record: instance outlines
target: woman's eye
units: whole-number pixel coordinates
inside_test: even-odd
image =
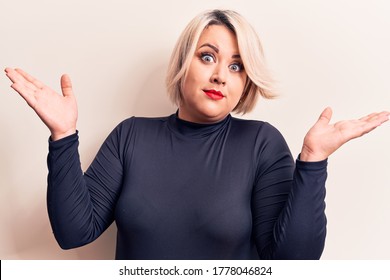
[[[206,62],[215,62],[215,60],[213,56],[209,54],[201,54],[201,59]]]
[[[236,64],[231,64],[229,67],[229,69],[235,72],[239,72],[243,70],[243,65],[238,63],[234,63]]]

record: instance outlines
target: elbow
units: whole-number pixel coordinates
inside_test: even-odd
[[[260,259],[285,260],[319,260],[323,252],[325,246],[326,232],[326,228],[323,228],[322,230],[314,232],[307,232],[304,234],[295,235],[294,238],[288,238],[281,240],[272,246],[269,246],[260,252],[259,253]]]
[[[83,238],[79,236],[75,236],[64,234],[59,235],[54,233],[54,236],[57,242],[61,249],[66,250],[74,249],[88,244],[95,240],[98,237],[90,238]]]
[[[66,250],[74,249],[80,247],[81,247],[89,243],[76,242],[72,240],[70,240],[59,238],[55,237],[57,238],[55,238],[57,242],[61,249]]]
[[[324,229],[319,232],[313,233],[311,235],[307,236],[296,242],[297,246],[295,246],[295,250],[288,250],[289,255],[289,259],[300,260],[318,260],[321,258],[325,245],[326,233],[326,229]]]

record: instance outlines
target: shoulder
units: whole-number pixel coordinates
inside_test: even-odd
[[[114,130],[119,130],[123,132],[133,130],[147,130],[152,129],[152,130],[158,127],[164,126],[167,122],[168,121],[168,117],[138,117],[132,116],[122,121],[118,124]]]
[[[122,121],[113,129],[109,135],[107,140],[116,142],[120,142],[127,143],[130,141],[134,140],[137,135],[140,136],[142,135],[146,137],[150,136],[150,134],[160,130],[158,128],[164,127],[167,121],[168,117],[155,117],[157,118],[149,117],[151,118],[145,117],[137,117],[134,116],[127,118]]]
[[[140,117],[132,116],[120,122],[118,125],[119,126],[127,127],[137,125],[137,126],[141,125],[142,126],[146,125],[146,126],[150,125],[152,126],[161,124],[167,122],[168,118],[167,116],[163,117]]]
[[[248,144],[249,145],[253,145],[254,153],[257,154],[258,159],[267,160],[277,160],[281,157],[287,156],[289,157],[291,156],[289,148],[283,136],[279,130],[268,122],[253,120],[248,120],[233,118],[232,121],[232,128],[235,134],[239,138],[239,142]]]
[[[292,174],[294,166],[294,161],[287,143],[279,130],[268,122],[252,120],[247,120],[235,119],[234,121],[237,125],[245,130],[250,131],[255,138],[253,151],[255,164],[256,164],[257,178],[259,178],[265,174],[279,169],[282,170],[287,170],[284,168],[288,168],[288,179],[290,179],[290,175]]]

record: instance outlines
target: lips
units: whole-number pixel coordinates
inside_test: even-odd
[[[224,96],[220,91],[212,90],[203,90],[207,96],[214,100],[219,100],[223,98],[224,98]]]

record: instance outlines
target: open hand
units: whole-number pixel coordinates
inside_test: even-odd
[[[20,69],[5,68],[6,76],[12,81],[11,87],[20,94],[28,104],[36,113],[50,130],[52,140],[57,140],[67,136],[76,132],[76,125],[78,113],[76,100],[73,92],[70,78],[66,75],[62,75],[61,80],[62,95],[60,95],[50,88],[27,73]]]
[[[361,136],[371,131],[385,122],[389,120],[390,112],[385,111],[380,113],[374,113],[356,120],[348,120],[336,122],[335,124],[329,124],[332,116],[332,110],[328,107],[323,111],[315,125],[310,129],[305,137],[300,158],[303,161],[320,161],[327,158],[341,146],[350,140]]]

